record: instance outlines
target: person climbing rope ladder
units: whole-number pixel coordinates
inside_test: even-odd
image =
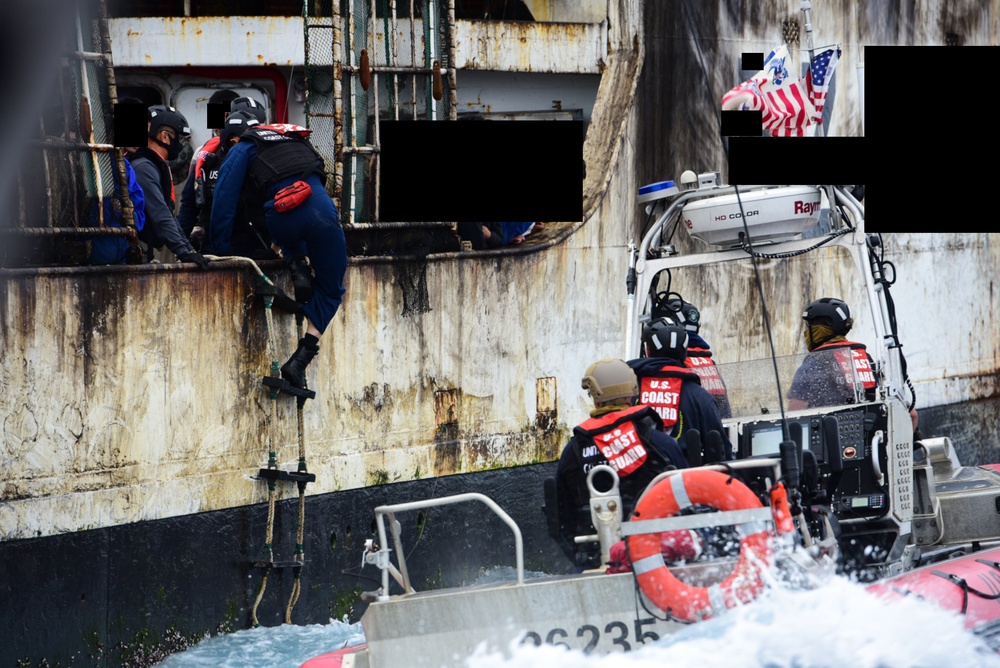
[[[229,251],[234,220],[241,194],[249,193],[252,206],[262,206],[268,231],[290,267],[295,288],[295,301],[289,310],[300,311],[307,321],[305,335],[299,340],[297,349],[280,370],[281,375],[293,388],[306,388],[306,368],[318,352],[320,338],[339,308],[345,291],[343,281],[347,263],[346,242],[335,205],[324,188],[324,161],[308,140],[310,130],[295,125],[275,124],[256,126],[245,131],[235,146],[229,150],[219,172],[211,218],[211,235],[213,246],[218,254],[223,255]]]

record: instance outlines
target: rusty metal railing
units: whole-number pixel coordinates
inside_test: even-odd
[[[404,5],[405,23],[399,15],[396,0],[385,0],[381,14],[376,0],[360,0],[346,4],[346,14],[341,15],[339,3],[334,3],[332,18],[311,17],[305,8],[307,79],[315,70],[313,64],[325,59],[327,50],[332,54],[333,104],[317,100],[313,85],[306,81],[307,122],[326,123],[326,116],[331,116],[334,141],[334,197],[342,213],[345,230],[367,230],[392,227],[380,221],[380,122],[384,116],[397,120],[404,116],[413,119],[439,120],[445,84],[449,92],[445,105],[448,120],[457,120],[457,90],[455,66],[455,0],[410,0]],[[400,95],[401,77],[409,78],[410,100],[404,103]],[[409,45],[409,59],[401,58],[399,43],[405,37]],[[411,228],[439,227],[443,223],[412,223]],[[323,36],[328,29],[332,39],[328,47]],[[422,99],[417,94],[422,85],[426,94]],[[423,54],[418,54],[417,44],[423,42]],[[370,201],[370,208],[362,206],[363,201]],[[439,33],[444,35],[443,44],[437,38]]]
[[[93,16],[85,15],[86,5],[79,3],[76,8],[75,44],[64,52],[64,63],[59,74],[58,97],[39,117],[38,138],[28,143],[33,148],[19,166],[18,213],[10,227],[0,229],[0,235],[7,238],[57,238],[76,237],[84,241],[90,237],[123,236],[134,246],[137,242],[134,207],[128,195],[128,182],[123,151],[112,144],[112,108],[117,99],[115,75],[112,61],[105,0],[95,0]],[[115,213],[122,227],[108,225],[106,204],[110,197],[115,199]],[[3,259],[18,264],[36,262],[33,248],[26,256]]]

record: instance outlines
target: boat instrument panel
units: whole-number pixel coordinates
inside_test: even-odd
[[[816,501],[829,503],[840,520],[884,517],[890,510],[885,471],[888,463],[885,445],[886,421],[881,404],[875,403],[828,410],[821,413],[787,418],[788,438],[796,442],[803,487]],[[778,456],[780,444],[785,438],[781,419],[753,419],[736,425],[738,459]]]

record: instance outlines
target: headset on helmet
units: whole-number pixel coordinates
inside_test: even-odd
[[[643,329],[642,340],[648,357],[665,357],[680,361],[686,360],[689,337],[687,330],[684,326],[666,318],[659,318],[647,324]]]
[[[667,302],[668,307],[677,314],[676,319],[689,331],[698,332],[700,328],[700,311],[692,304],[684,300],[678,295]]]
[[[259,125],[258,119],[251,114],[245,111],[237,111],[231,113],[227,119],[223,128],[220,133],[220,145],[226,149],[229,149],[229,143],[232,138],[241,136],[248,128]]]
[[[827,319],[834,333],[840,335],[844,335],[848,333],[853,325],[853,321],[851,317],[849,308],[845,302],[839,299],[826,297],[817,300],[808,305],[803,314],[803,319],[808,322],[821,319]]]
[[[238,111],[243,111],[248,113],[255,117],[259,123],[267,123],[267,114],[266,110],[261,103],[250,97],[239,97],[231,102],[230,107],[230,112],[234,113]]]
[[[167,126],[173,128],[178,134],[178,138],[183,138],[191,134],[189,125],[187,119],[178,111],[174,107],[163,105],[153,105],[148,108],[150,128],[149,129],[149,137],[155,137],[158,129],[162,126]]]
[[[638,395],[639,391],[638,383],[635,373],[624,361],[617,359],[605,359],[594,363],[589,366],[582,381],[582,388],[588,391],[595,404],[600,405],[619,399],[630,399]]]

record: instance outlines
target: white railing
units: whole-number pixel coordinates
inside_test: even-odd
[[[389,577],[391,572],[407,593],[414,591],[410,583],[404,555],[401,546],[399,524],[395,519],[394,513],[455,504],[470,501],[481,501],[512,529],[515,540],[515,548],[517,579],[519,585],[524,585],[523,541],[520,529],[511,517],[490,498],[478,493],[467,493],[425,500],[376,507],[375,511],[379,537],[379,551],[366,555],[366,561],[374,564],[382,569],[382,589],[377,600],[384,601],[389,600]],[[387,515],[391,523],[394,547],[398,555],[399,566],[398,571],[390,564],[384,520]]]

